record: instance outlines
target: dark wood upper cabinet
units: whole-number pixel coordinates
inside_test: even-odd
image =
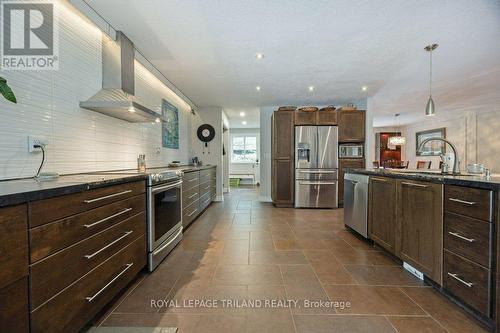
[[[359,159],[339,159],[339,163],[338,186],[338,201],[339,205],[343,205],[344,197],[343,195],[344,191],[344,175],[347,169],[361,169],[365,167],[365,159],[361,159],[357,158]]]
[[[396,180],[394,179],[383,177],[370,177],[369,190],[369,237],[376,243],[384,248],[388,251],[393,254],[395,253],[397,220],[396,211],[397,194],[396,187]]]
[[[436,282],[441,284],[442,278],[441,273],[443,238],[443,186],[439,184],[406,180],[397,180],[398,209],[398,239],[396,245],[396,253],[403,261],[407,262],[414,267]]]
[[[332,111],[323,110],[319,110],[316,114],[316,124],[319,125],[337,125],[337,112],[336,110]]]
[[[296,111],[294,114],[294,121],[295,125],[299,126],[302,125],[316,125],[317,117],[318,116],[316,116],[318,112],[310,112]]]
[[[293,160],[294,158],[294,111],[277,111],[273,113],[272,120],[272,159],[286,159]]]
[[[337,117],[339,129],[339,142],[365,142],[365,110],[341,110],[337,112]]]

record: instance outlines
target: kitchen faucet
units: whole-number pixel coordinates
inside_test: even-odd
[[[458,153],[456,148],[454,144],[447,140],[439,137],[435,137],[431,138],[428,138],[422,141],[418,147],[417,152],[422,152],[422,149],[425,144],[430,141],[441,141],[445,143],[449,144],[453,151],[454,157],[453,174],[460,174],[458,157]]]

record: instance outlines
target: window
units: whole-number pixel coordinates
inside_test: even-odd
[[[257,158],[257,136],[232,136],[232,145],[231,150],[232,152],[231,159],[233,163],[255,163]]]

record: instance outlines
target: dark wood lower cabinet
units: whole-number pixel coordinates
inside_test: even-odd
[[[443,186],[439,184],[406,180],[397,180],[398,204],[398,240],[396,246],[396,253],[401,259],[414,267],[439,284],[442,282],[441,270],[442,260],[443,238],[443,225],[442,221],[443,203]]]
[[[142,236],[97,267],[42,305],[31,313],[31,331],[35,333],[58,332],[77,332],[103,308],[122,289],[129,283],[146,264],[146,238]]]
[[[285,207],[289,207],[293,206],[294,200],[294,181],[293,183],[294,175],[293,176],[294,169],[294,165],[292,160],[273,160],[272,165],[272,198],[273,202],[276,206]]]
[[[396,180],[384,177],[370,177],[369,190],[369,237],[376,243],[384,248],[391,253],[394,254],[396,245],[396,229],[397,225],[396,206],[397,201]]]
[[[29,332],[29,313],[28,290],[28,277],[24,277],[0,290],[0,332],[14,332],[18,333]]]

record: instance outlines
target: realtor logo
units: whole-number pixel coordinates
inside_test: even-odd
[[[2,32],[1,53],[1,70],[58,70],[58,44],[57,7],[53,1],[46,0],[32,1],[24,1],[2,0],[1,3]]]

